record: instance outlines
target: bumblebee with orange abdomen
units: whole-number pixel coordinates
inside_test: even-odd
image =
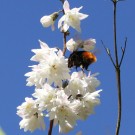
[[[95,55],[93,53],[86,51],[75,51],[71,54],[70,55],[68,59],[68,67],[70,68],[74,66],[75,66],[77,70],[78,67],[82,67],[82,68],[87,70],[89,65],[95,62],[97,61],[95,60],[97,60]]]

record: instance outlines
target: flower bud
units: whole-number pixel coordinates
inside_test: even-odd
[[[58,12],[54,12],[53,14],[47,16],[43,16],[40,20],[41,23],[43,27],[47,27],[51,26],[53,31],[55,28],[54,27],[54,23],[58,16]]]

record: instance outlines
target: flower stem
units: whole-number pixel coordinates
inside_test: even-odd
[[[66,38],[67,34],[65,33],[63,33],[63,55],[64,57],[67,49],[66,44]]]
[[[62,34],[63,32],[63,55],[64,57],[67,49],[66,44],[66,38],[68,34],[69,36],[69,32],[68,31],[66,32],[63,31]],[[62,2],[63,5],[65,0],[59,0]],[[65,14],[64,9],[63,10],[63,14]]]
[[[54,120],[50,120],[50,126],[48,131],[48,135],[52,135],[52,132]]]

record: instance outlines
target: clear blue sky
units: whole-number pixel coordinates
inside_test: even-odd
[[[31,98],[31,95],[34,91],[34,87],[26,87],[26,79],[23,75],[30,70],[27,66],[34,64],[29,60],[33,54],[30,50],[34,48],[39,48],[38,38],[44,41],[51,46],[57,46],[62,47],[62,36],[58,29],[53,33],[50,28],[44,29],[41,25],[39,21],[42,16],[59,10],[63,7],[59,0],[0,0],[0,62],[0,109],[0,125],[7,134],[8,135],[31,135],[30,131],[25,133],[25,132],[19,129],[19,121],[21,120],[16,114],[16,107],[21,104],[26,96]],[[92,73],[99,72],[100,74],[98,78],[101,82],[99,89],[101,88],[104,90],[101,94],[101,105],[96,107],[95,114],[91,116],[85,121],[79,121],[77,126],[74,131],[72,131],[68,134],[72,135],[76,135],[74,134],[82,129],[83,135],[114,135],[117,113],[117,94],[115,76],[115,72],[112,65],[103,48],[101,44],[101,40],[103,40],[107,47],[113,50],[113,33],[112,15],[113,11],[112,4],[109,0],[69,0],[71,7],[80,7],[82,4],[84,7],[81,11],[85,13],[89,14],[89,18],[83,21],[82,22],[82,38],[86,39],[90,37],[95,38],[97,42],[96,46],[100,53],[96,54],[98,59],[97,63],[91,66]],[[135,92],[134,85],[135,81],[134,77],[135,73],[135,59],[134,61],[135,49],[135,0],[126,0],[118,4],[118,15],[117,19],[118,29],[118,42],[119,48],[124,44],[124,40],[127,35],[128,39],[128,43],[126,52],[122,67],[122,99],[123,107],[122,122],[121,126],[120,135],[135,135],[135,130],[134,126],[135,118]],[[32,135],[47,135],[47,130],[43,131],[36,130],[38,131],[32,133]],[[53,129],[53,135],[58,135],[58,127]],[[71,37],[72,36],[75,31],[72,31]]]

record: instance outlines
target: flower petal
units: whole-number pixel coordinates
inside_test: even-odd
[[[89,15],[81,13],[79,13],[79,19],[82,20],[88,17]]]
[[[82,6],[78,8],[73,8],[72,11],[78,12],[84,7]]]
[[[41,49],[45,48],[49,48],[47,44],[46,43],[41,41],[42,40],[38,40],[40,44]]]
[[[52,31],[56,30],[55,29],[55,27],[53,23],[51,26]]]
[[[70,24],[71,26],[79,32],[81,32],[80,24],[80,20],[77,18],[75,19],[73,20],[75,21],[71,21]]]
[[[70,10],[70,6],[67,0],[64,2],[63,8],[65,13],[69,11]]]

